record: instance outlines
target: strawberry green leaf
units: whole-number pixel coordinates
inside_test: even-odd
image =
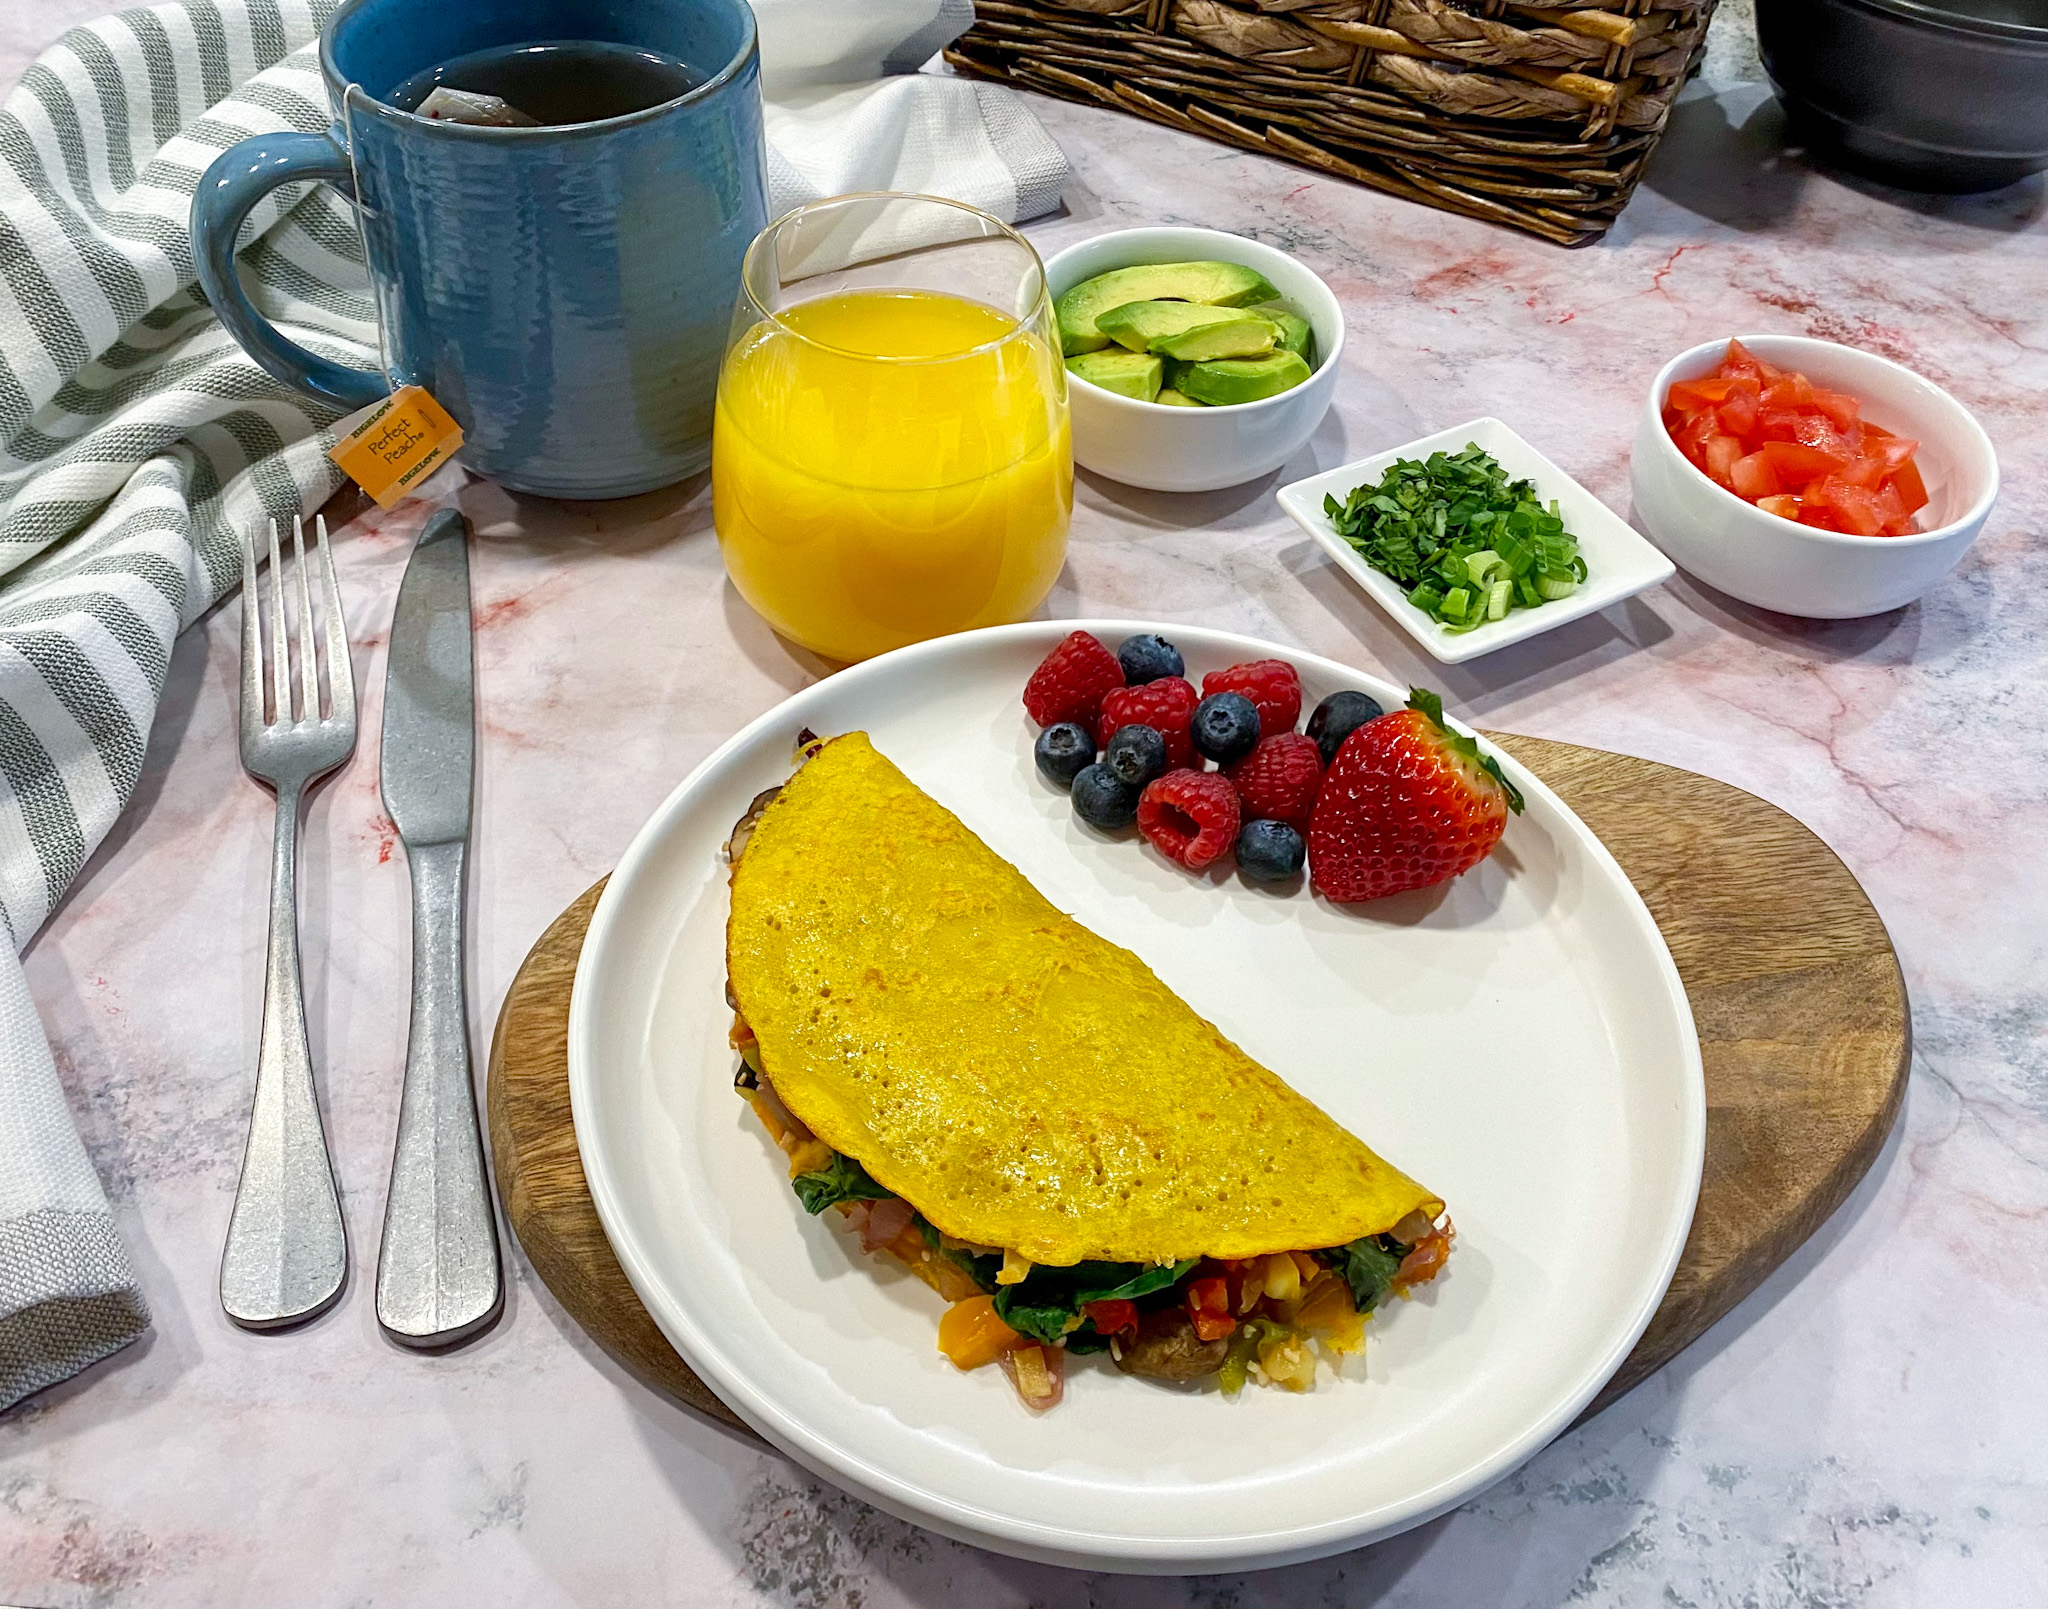
[[[1444,747],[1470,761],[1489,774],[1504,791],[1511,813],[1520,814],[1525,810],[1525,796],[1507,779],[1496,757],[1482,752],[1474,739],[1451,729],[1444,722],[1441,696],[1431,690],[1411,687],[1408,707],[1422,713],[1436,727]]]

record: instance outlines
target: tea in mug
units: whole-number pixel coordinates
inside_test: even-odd
[[[436,89],[463,91],[469,96],[494,98],[536,125],[557,126],[595,122],[643,111],[680,97],[705,82],[706,75],[680,59],[655,50],[601,41],[574,40],[537,42],[495,47],[452,59],[411,77],[385,99],[403,111],[417,111]]]

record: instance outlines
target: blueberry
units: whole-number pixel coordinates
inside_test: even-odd
[[[1061,722],[1047,727],[1040,734],[1034,746],[1034,758],[1039,772],[1049,781],[1062,788],[1069,787],[1077,774],[1094,761],[1096,753],[1094,739],[1085,727],[1073,722]]]
[[[1076,775],[1071,786],[1075,813],[1089,825],[1106,830],[1126,829],[1135,822],[1141,789],[1119,779],[1105,763],[1097,762],[1087,766]]]
[[[1235,852],[1240,870],[1249,878],[1263,882],[1280,882],[1297,876],[1303,868],[1306,853],[1303,838],[1294,827],[1278,821],[1263,819],[1246,822],[1236,839]]]
[[[1183,658],[1176,648],[1156,633],[1130,636],[1119,645],[1117,655],[1128,685],[1140,685],[1164,678],[1184,676],[1185,670]]]
[[[1254,704],[1241,693],[1221,692],[1201,699],[1191,718],[1191,733],[1195,747],[1204,755],[1220,764],[1226,764],[1247,754],[1257,744],[1260,734],[1260,717]]]
[[[1103,753],[1104,764],[1122,781],[1139,788],[1165,772],[1169,763],[1167,745],[1162,735],[1153,727],[1143,724],[1120,726],[1112,735]]]
[[[1353,730],[1380,716],[1383,712],[1382,706],[1371,697],[1355,691],[1346,690],[1331,694],[1317,706],[1307,725],[1306,735],[1318,743],[1325,767],[1333,762],[1338,749]]]

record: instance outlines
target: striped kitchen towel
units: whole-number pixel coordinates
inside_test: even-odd
[[[118,15],[74,29],[36,63],[0,107],[0,790],[0,915],[12,944],[0,946],[0,1408],[70,1375],[140,1336],[150,1317],[100,1183],[81,1145],[17,959],[135,788],[174,639],[239,579],[237,532],[321,503],[341,482],[325,455],[332,414],[263,375],[220,327],[194,285],[187,216],[199,175],[224,148],[252,133],[326,128],[331,114],[308,42],[325,19],[325,0],[193,0]],[[353,216],[331,190],[278,191],[254,217],[243,274],[259,304],[292,338],[342,363],[375,367],[377,340]]]
[[[327,128],[331,116],[312,46],[333,0],[176,0],[76,27],[34,65],[0,107],[0,918],[12,943],[0,946],[0,1410],[126,1345],[148,1327],[148,1311],[67,1103],[17,959],[118,815],[136,785],[174,639],[239,580],[238,533],[320,505],[341,483],[326,457],[334,415],[262,374],[221,328],[195,285],[187,215],[200,175],[221,151],[250,134]],[[770,205],[775,211],[836,188],[924,189],[972,201],[1011,220],[1053,207],[1068,174],[1061,151],[1009,90],[915,72],[924,58],[972,21],[967,0],[757,0],[768,101]],[[378,367],[375,317],[352,211],[324,185],[277,190],[253,213],[239,260],[256,305],[293,340],[344,365]]]

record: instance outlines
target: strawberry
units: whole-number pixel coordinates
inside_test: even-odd
[[[1168,772],[1146,786],[1138,803],[1138,826],[1147,839],[1172,861],[1191,870],[1203,869],[1233,848],[1241,822],[1240,802],[1229,780],[1219,773],[1182,769]]]
[[[1323,775],[1321,752],[1315,739],[1289,732],[1262,738],[1252,752],[1226,769],[1238,793],[1247,819],[1268,819],[1300,825],[1309,819]]]
[[[1095,729],[1099,746],[1106,747],[1116,728],[1137,724],[1154,727],[1166,741],[1170,767],[1198,767],[1190,733],[1190,719],[1198,701],[1193,685],[1181,677],[1162,677],[1141,685],[1114,689],[1104,696]]]
[[[1029,716],[1042,727],[1070,721],[1093,727],[1105,694],[1124,685],[1123,670],[1117,657],[1091,634],[1075,631],[1058,643],[1031,675],[1022,697]]]
[[[1237,664],[1205,676],[1202,686],[1203,697],[1226,691],[1239,693],[1249,699],[1260,713],[1260,737],[1270,737],[1293,730],[1302,706],[1302,689],[1296,670],[1284,660],[1267,659]]]
[[[1331,900],[1349,902],[1429,886],[1460,875],[1485,858],[1502,836],[1509,812],[1521,812],[1525,803],[1492,756],[1483,755],[1473,739],[1445,728],[1439,695],[1412,688],[1408,706],[1361,725],[1344,741],[1326,775],[1312,813],[1308,838],[1308,863],[1312,885]]]

